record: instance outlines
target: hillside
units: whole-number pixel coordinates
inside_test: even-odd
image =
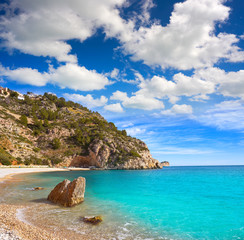
[[[67,101],[63,98],[58,98],[53,94],[36,95],[31,93],[23,96],[14,91],[8,90],[8,94],[4,94],[0,95],[0,163],[4,165],[14,164],[62,166],[89,167],[93,166],[98,168],[113,169],[141,169],[160,168],[163,166],[157,160],[153,159],[145,143],[138,139],[128,136],[125,130],[120,131],[112,122],[107,122],[99,113],[91,111],[81,105],[71,101]]]

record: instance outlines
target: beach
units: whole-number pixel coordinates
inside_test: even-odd
[[[69,169],[58,168],[40,167],[0,167],[0,182],[1,182],[7,179],[10,179],[12,175],[19,174],[30,173],[41,172],[45,172],[62,171],[66,171]]]
[[[55,235],[40,228],[36,227],[21,219],[21,210],[28,206],[16,205],[10,205],[5,203],[0,205],[0,239],[7,240],[19,240],[19,239],[23,240],[28,239],[26,240],[41,239],[46,240],[55,239],[59,240],[60,239],[65,239],[65,238],[56,234]],[[18,168],[10,168],[3,167],[5,168],[0,168],[0,182],[3,184],[8,183],[6,184],[11,184],[11,176],[18,174],[30,173],[41,172],[66,171],[68,170],[57,168],[42,168],[44,167],[36,168],[22,168],[24,167]],[[0,195],[4,194],[3,190],[0,184]]]

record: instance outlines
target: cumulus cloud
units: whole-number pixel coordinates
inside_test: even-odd
[[[195,71],[194,75],[191,77],[193,82],[197,80],[195,79],[200,79],[207,82],[215,84],[216,88],[216,93],[221,94],[224,96],[232,97],[236,98],[237,97],[244,99],[244,70],[242,70],[235,72],[225,72],[224,70],[217,68],[206,68],[208,69],[203,69]]]
[[[205,67],[211,66],[222,58],[234,62],[244,60],[244,55],[237,45],[240,38],[232,34],[221,33],[214,35],[215,24],[228,20],[230,9],[223,4],[225,0],[188,0],[175,4],[168,26],[163,26],[156,22],[150,21],[150,9],[154,6],[152,0],[145,0],[141,6],[141,14],[134,16],[127,20],[123,19],[121,13],[120,9],[128,7],[128,2],[125,0],[92,0],[88,1],[80,0],[61,1],[57,0],[48,1],[30,0],[11,0],[7,7],[7,14],[1,16],[0,28],[1,32],[0,36],[6,48],[17,49],[24,53],[31,54],[37,56],[47,56],[56,58],[59,62],[69,62],[73,63],[77,62],[77,56],[71,53],[72,46],[67,41],[75,39],[81,42],[94,35],[97,30],[102,28],[105,33],[107,38],[112,37],[118,39],[123,48],[125,53],[131,54],[133,60],[142,60],[149,65],[159,65],[163,68],[171,67],[179,69],[187,69]]]
[[[105,86],[109,84],[109,82],[108,78],[103,75],[98,73],[94,70],[88,70],[84,67],[81,67],[76,64],[68,63],[67,64],[59,67],[53,71],[50,72],[49,77],[50,81],[58,85],[63,88],[68,88],[76,90],[86,91],[103,89]]]
[[[150,79],[142,79],[138,85],[139,90],[130,97],[128,97],[126,92],[117,91],[113,93],[110,99],[120,101],[125,108],[135,108],[147,110],[150,110],[163,108],[163,99],[167,99],[170,103],[174,104],[173,108],[163,111],[163,114],[180,114],[178,107],[185,110],[183,113],[191,114],[193,109],[188,105],[177,105],[176,103],[180,101],[182,97],[189,101],[205,101],[209,100],[211,95],[216,94],[226,97],[230,97],[244,99],[244,69],[236,72],[226,72],[222,69],[211,67],[212,68],[207,68],[195,70],[191,76],[187,76],[182,73],[174,74],[171,80],[169,80],[162,76],[154,76]]]
[[[223,0],[188,0],[174,5],[174,10],[171,15],[169,24],[164,27],[156,23],[149,27],[140,27],[131,40],[124,43],[124,48],[126,52],[132,54],[132,60],[143,60],[145,64],[152,65],[159,65],[163,68],[171,67],[185,70],[194,68],[209,67],[216,63],[219,59],[223,58],[233,62],[242,61],[244,60],[244,52],[239,49],[236,45],[239,41],[238,37],[232,34],[220,33],[217,35],[214,34],[215,26],[218,22],[224,22],[229,17],[230,8],[223,5]]]
[[[123,109],[120,103],[115,103],[117,104],[112,104],[104,106],[104,109],[108,111],[120,113],[123,112]]]
[[[127,93],[126,92],[122,92],[118,90],[115,92],[114,92],[110,98],[112,100],[116,100],[123,101],[127,99],[128,97],[127,98]]]
[[[7,78],[8,80],[15,81],[22,84],[28,84],[36,86],[45,86],[48,81],[48,74],[46,73],[39,73],[37,69],[27,68],[20,68],[12,70],[8,69],[10,68],[5,68],[0,65],[0,76]]]
[[[110,84],[108,78],[102,74],[97,73],[95,70],[89,70],[84,67],[81,67],[76,64],[68,63],[67,64],[60,66],[56,69],[50,68],[49,72],[41,73],[36,69],[28,68],[23,68],[11,69],[0,66],[0,76],[1,76],[13,81],[24,84],[28,84],[36,86],[45,86],[48,82],[59,86],[62,88],[68,88],[76,90],[84,91],[97,90],[103,89],[106,85]]]
[[[167,97],[172,104],[174,104],[180,100],[183,96],[187,98],[192,101],[204,101],[209,99],[209,95],[213,94],[217,94],[229,97],[238,98],[244,99],[244,69],[236,72],[226,72],[220,68],[207,68],[195,70],[192,76],[187,76],[181,73],[175,74],[172,78],[172,80],[168,80],[163,77],[157,76],[152,77],[151,79],[142,81],[139,85],[140,90],[134,94],[138,95],[140,94],[148,97],[161,99]]]
[[[193,110],[192,111],[192,107],[191,105],[181,104],[183,105],[174,104],[172,108],[161,112],[161,114],[166,115],[177,115],[175,114],[185,115],[192,114]]]
[[[198,116],[197,119],[199,121],[203,124],[206,125],[216,127],[220,129],[229,130],[244,130],[244,106],[243,102],[242,102],[238,100],[234,101],[224,101],[218,104],[211,108],[202,115]]]
[[[89,94],[86,95],[86,96],[78,94],[71,94],[65,93],[64,96],[66,98],[69,100],[76,102],[78,102],[90,108],[100,107],[105,105],[106,104],[108,100],[105,96],[101,96],[100,98],[93,98],[93,96]]]
[[[152,97],[148,97],[144,95],[138,94],[137,93],[133,96],[129,97],[128,98],[127,93],[119,91],[115,91],[110,98],[112,100],[116,100],[121,101],[123,106],[126,108],[131,108],[147,110],[162,109],[164,108],[164,106],[163,102],[157,99]]]
[[[168,80],[163,77],[155,76],[152,79],[148,80],[142,82],[139,86],[141,88],[138,92],[138,94],[160,98],[166,97],[170,98],[173,102],[177,101],[179,96],[185,96],[204,95],[213,93],[215,90],[215,84],[211,82],[195,78],[193,78],[186,76],[181,73],[180,73],[173,75],[173,81]]]
[[[137,95],[130,97],[126,99],[122,102],[122,105],[126,108],[131,108],[147,110],[162,109],[164,108],[164,106],[163,102],[155,98],[153,98],[147,97],[143,95],[137,94]]]
[[[71,62],[77,62],[76,56],[70,53],[71,49],[71,45],[67,43],[68,40],[77,39],[82,42],[94,34],[97,28],[103,27],[108,37],[118,37],[124,40],[129,40],[129,35],[125,32],[131,32],[134,26],[132,22],[127,22],[121,18],[118,8],[124,4],[126,0],[101,0],[79,1],[75,0],[65,1],[54,0],[50,1],[28,0],[11,0],[8,6],[7,14],[1,17],[2,21],[0,26],[2,30],[0,37],[5,40],[5,47],[17,49],[25,53],[37,56],[48,56],[56,58],[58,61]]]

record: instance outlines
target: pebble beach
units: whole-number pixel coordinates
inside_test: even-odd
[[[34,226],[18,218],[18,212],[22,209],[26,208],[26,206],[14,205],[10,205],[5,203],[0,205],[0,240],[29,240],[38,239],[49,240],[54,239],[52,240],[67,239],[59,235],[58,237],[55,232],[55,236],[51,233],[48,232],[43,229]],[[7,168],[3,167],[5,168],[0,168],[0,181],[3,185],[3,183],[11,184],[11,176],[16,174],[20,174],[38,172],[60,171],[64,171],[64,169],[56,168]],[[4,194],[3,190],[0,184],[0,195]]]

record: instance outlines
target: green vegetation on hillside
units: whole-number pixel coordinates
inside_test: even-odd
[[[0,111],[0,118],[5,119],[5,126],[1,129],[6,132],[6,137],[12,144],[12,154],[9,149],[4,150],[3,147],[0,153],[0,162],[6,165],[14,161],[28,165],[30,164],[45,165],[67,164],[71,162],[73,158],[78,158],[81,163],[103,167],[114,167],[123,165],[130,160],[142,158],[141,152],[148,151],[147,147],[142,141],[128,136],[125,130],[119,130],[114,123],[106,121],[99,113],[91,111],[85,107],[77,103],[70,101],[66,101],[63,97],[59,98],[53,94],[46,93],[42,96],[38,96],[32,97],[31,94],[24,95],[24,101],[17,98],[18,94],[11,93],[9,97],[0,99],[0,104],[3,108]],[[9,127],[7,119],[11,119],[11,124],[16,127]],[[96,158],[87,158],[92,151]],[[10,134],[8,128],[12,131]]]

